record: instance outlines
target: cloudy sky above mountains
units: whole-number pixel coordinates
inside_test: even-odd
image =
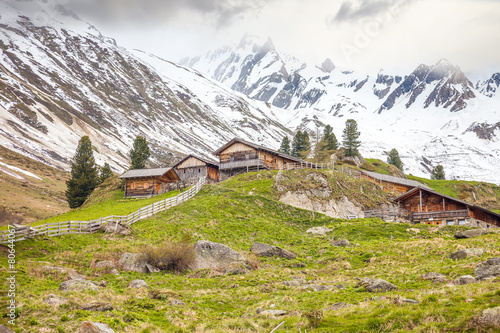
[[[236,44],[247,31],[264,38],[271,37],[277,49],[300,58],[318,63],[328,57],[338,66],[376,70],[383,68],[388,71],[403,70],[408,72],[421,63],[433,64],[443,57],[459,66],[470,75],[485,74],[500,70],[500,46],[498,34],[500,30],[500,1],[495,0],[297,0],[138,0],[44,0],[69,6],[82,18],[92,23],[105,34],[116,38],[119,44],[148,51],[175,62],[186,56],[198,55],[225,44]]]

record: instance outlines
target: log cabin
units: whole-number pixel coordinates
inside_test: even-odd
[[[209,180],[217,182],[220,180],[219,171],[219,167],[218,163],[207,159],[192,155],[189,155],[183,159],[179,162],[173,166],[173,168],[181,181],[190,182],[196,182],[200,178],[206,178]]]
[[[422,223],[434,225],[463,225],[472,227],[491,228],[500,227],[500,215],[481,207],[466,202],[437,192],[428,188],[417,187],[394,199],[394,202],[399,203],[408,213],[408,218],[414,223]]]
[[[222,180],[242,172],[265,170],[277,170],[282,168],[291,169],[299,167],[316,167],[313,163],[304,161],[299,158],[247,141],[237,138],[236,137],[215,151],[213,154],[219,157],[219,168]]]
[[[432,189],[423,184],[417,181],[411,180],[404,178],[396,177],[378,173],[360,170],[359,178],[368,180],[381,185],[384,191],[398,195],[403,194],[415,188],[419,187],[431,190]]]
[[[125,197],[150,197],[162,193],[166,184],[176,182],[180,180],[173,168],[156,168],[154,169],[138,169],[130,170],[118,177],[121,179],[125,179]]]

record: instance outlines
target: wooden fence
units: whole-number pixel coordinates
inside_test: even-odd
[[[123,216],[114,216],[102,217],[98,219],[89,221],[72,221],[53,223],[48,223],[36,226],[15,225],[12,229],[0,232],[0,243],[7,243],[20,241],[37,236],[44,236],[49,237],[68,234],[93,233],[99,230],[106,224],[112,222],[117,222],[125,224],[129,226],[138,221],[149,217],[162,211],[167,210],[180,204],[188,200],[198,193],[206,182],[206,178],[200,178],[197,184],[192,187],[188,190],[174,197],[165,199],[139,209],[131,214]]]

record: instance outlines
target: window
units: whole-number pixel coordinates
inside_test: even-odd
[[[460,225],[466,225],[466,220],[464,219],[460,219],[458,220],[459,224]]]
[[[201,168],[199,168],[199,174],[201,172]]]
[[[186,170],[184,170],[183,173],[186,173]]]
[[[447,221],[447,225],[454,225],[454,220],[447,220],[446,223]]]

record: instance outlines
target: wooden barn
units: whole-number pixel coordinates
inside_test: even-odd
[[[179,162],[173,166],[173,168],[181,181],[191,182],[195,182],[200,178],[206,178],[213,181],[218,182],[220,179],[219,171],[219,167],[218,163],[207,159],[201,158],[193,155],[189,155],[183,159]]]
[[[148,197],[162,193],[166,184],[176,182],[180,180],[173,168],[156,168],[154,169],[138,169],[130,170],[120,176],[121,179],[125,179],[125,197]]]
[[[219,157],[219,167],[221,174],[221,178],[225,178],[246,171],[256,171],[268,169],[278,170],[284,167],[290,169],[295,168],[299,166],[304,167],[309,166],[314,168],[314,164],[302,160],[296,157],[282,153],[272,149],[250,142],[238,138],[234,138],[226,144],[213,153]]]
[[[419,187],[415,188],[400,196],[393,200],[398,203],[407,211],[412,222],[417,223],[423,223],[435,225],[440,225],[444,224],[451,225],[464,225],[472,227],[480,227],[485,228],[500,227],[500,215],[483,208],[437,192],[431,189]]]
[[[359,178],[368,180],[378,184],[382,186],[385,191],[399,195],[403,194],[415,188],[419,187],[431,190],[432,189],[423,184],[417,181],[410,180],[405,178],[396,177],[378,173],[360,170]]]

